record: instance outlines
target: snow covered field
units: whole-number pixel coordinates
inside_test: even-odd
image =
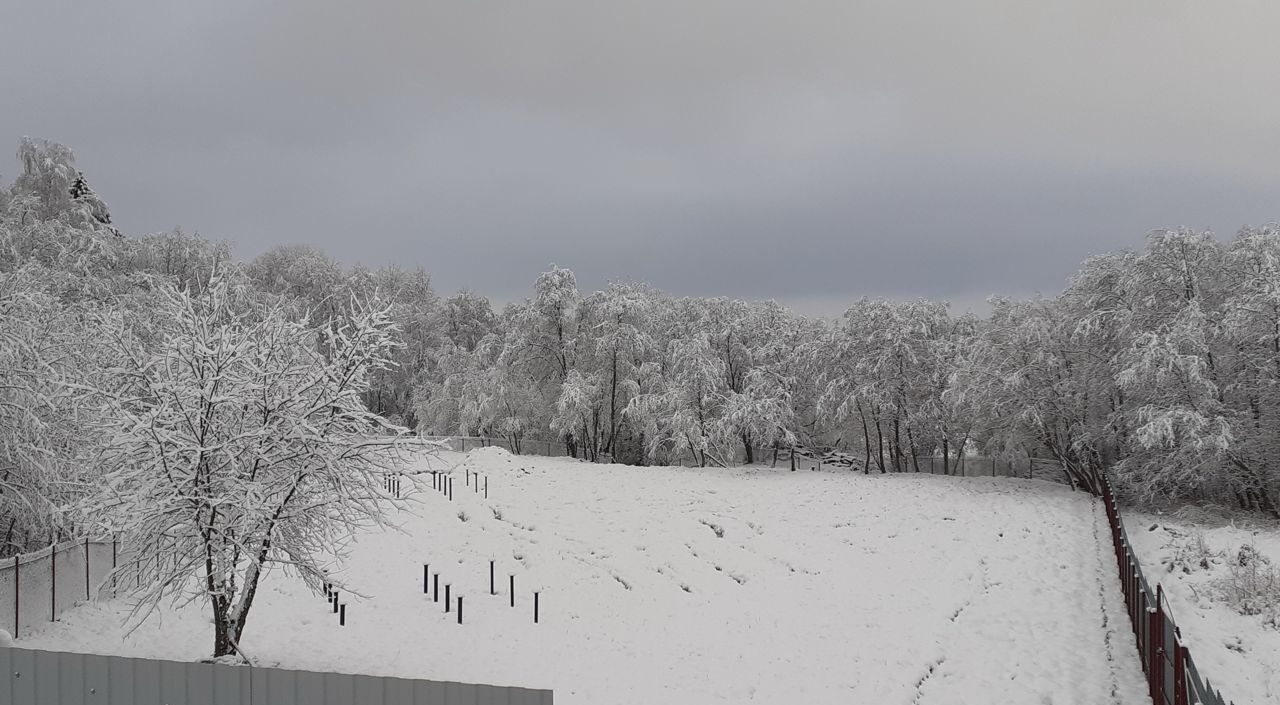
[[[419,502],[393,516],[404,531],[361,535],[340,578],[350,591],[347,626],[339,628],[325,601],[283,574],[270,575],[250,616],[244,649],[264,665],[555,689],[556,703],[852,703],[950,705],[1142,703],[1146,695],[1120,595],[1101,506],[1063,487],[1037,481],[912,475],[869,476],[763,468],[707,470],[596,465],[563,458],[517,457],[493,448],[467,454],[443,453],[431,466],[453,470],[455,501],[449,502],[420,480]],[[213,639],[203,605],[167,613],[125,638],[119,623],[125,604],[85,604],[21,643],[25,646],[195,660],[208,654]],[[424,561],[465,598],[463,626],[421,593]],[[489,500],[464,485],[464,468],[489,476]],[[497,560],[499,596],[488,596],[488,560]],[[541,590],[541,624],[532,624],[531,592]],[[516,574],[516,608],[508,607],[507,574]]]
[[[1176,620],[1202,673],[1222,690],[1223,696],[1240,705],[1280,702],[1280,625],[1267,625],[1263,616],[1239,614],[1216,594],[1214,583],[1226,577],[1242,546],[1251,545],[1275,564],[1280,562],[1280,526],[1273,524],[1223,524],[1222,520],[1192,523],[1158,516],[1134,514],[1126,517],[1126,525],[1149,582],[1162,584]]]

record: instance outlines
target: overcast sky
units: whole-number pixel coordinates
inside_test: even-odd
[[[533,0],[156,3],[8,0],[0,14],[0,141],[13,147],[24,134],[65,142],[124,230],[136,234],[180,227],[233,243],[246,259],[280,243],[314,243],[341,261],[424,266],[445,294],[465,286],[503,301],[528,295],[533,278],[552,262],[574,269],[586,291],[613,279],[645,280],[672,293],[778,299],[808,314],[833,315],[858,295],[944,298],[970,308],[990,294],[1056,293],[1087,254],[1139,246],[1147,230],[1185,225],[1230,235],[1242,225],[1280,220],[1280,41],[1280,2],[1220,0],[995,0],[963,1]],[[0,161],[5,181],[18,167],[13,159]]]

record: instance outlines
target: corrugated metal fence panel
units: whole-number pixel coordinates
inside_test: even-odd
[[[165,661],[0,647],[0,705],[218,705],[553,705],[553,691],[383,677]]]

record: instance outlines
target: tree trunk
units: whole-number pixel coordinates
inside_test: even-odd
[[[911,429],[909,424],[907,427],[907,434],[909,445],[910,457],[914,472],[919,473],[920,471],[917,456],[917,449]]]
[[[886,468],[884,454],[884,438],[880,419],[877,416],[875,424],[877,431],[877,449],[878,457],[877,459],[879,471],[883,474],[887,473]]]
[[[893,426],[894,436],[893,440],[894,458],[894,466],[895,472],[904,472],[902,456],[902,451],[900,425],[900,421],[896,412],[893,421]]]
[[[211,602],[213,603],[215,635],[213,654],[214,659],[234,653],[229,636],[227,608],[224,604],[220,604],[221,600],[211,596]]]
[[[617,432],[616,411],[617,389],[617,360],[618,354],[615,347],[612,356],[611,385],[609,423],[610,434],[606,444],[606,452],[612,454],[616,454],[615,445],[615,440]]]
[[[866,418],[859,403],[858,405],[860,418],[861,418],[863,432],[865,456],[864,457],[864,474],[869,474],[871,457],[871,448],[869,436],[869,429]]]

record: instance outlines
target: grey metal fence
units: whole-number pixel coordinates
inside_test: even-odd
[[[443,442],[450,450],[465,452],[484,447],[498,447],[515,454],[535,455],[553,457],[569,457],[563,442],[559,441],[524,439],[514,442],[508,439],[479,436],[450,436],[424,435],[419,438]]]
[[[902,456],[896,466],[887,458],[885,462],[885,472],[914,472],[965,477],[1016,477],[1065,481],[1061,466],[1051,459],[1031,458],[1014,459],[979,455],[954,455],[947,458],[940,456]],[[753,463],[775,465],[780,463],[803,469],[818,469],[840,467],[862,471],[865,457],[861,453],[800,447],[762,446],[753,449]],[[565,445],[558,441],[522,439],[516,443],[508,439],[480,436],[450,436],[428,435],[421,438],[443,442],[451,450],[462,452],[488,447],[499,447],[516,454],[556,457],[569,457]],[[873,474],[881,471],[873,456],[870,469]],[[608,455],[602,461],[609,462]]]
[[[40,624],[55,620],[62,613],[80,602],[95,598],[116,565],[118,548],[114,542],[79,539],[47,547],[38,551],[0,560],[0,628],[9,631],[15,638]]]
[[[0,647],[0,704],[13,705],[462,705],[553,705],[553,691],[509,687],[203,663],[180,662]]]
[[[895,463],[886,457],[884,473],[915,473],[945,475],[961,477],[1010,477],[1042,479],[1062,481],[1064,477],[1061,467],[1055,460],[1026,457],[1019,459],[977,455],[944,456],[901,456]],[[799,469],[847,468],[861,472],[864,468],[865,456],[859,453],[835,450],[822,451],[817,449],[801,447],[791,448],[766,448],[755,449],[756,462],[776,466],[780,463]],[[869,467],[871,473],[881,473],[879,464],[873,455]]]

